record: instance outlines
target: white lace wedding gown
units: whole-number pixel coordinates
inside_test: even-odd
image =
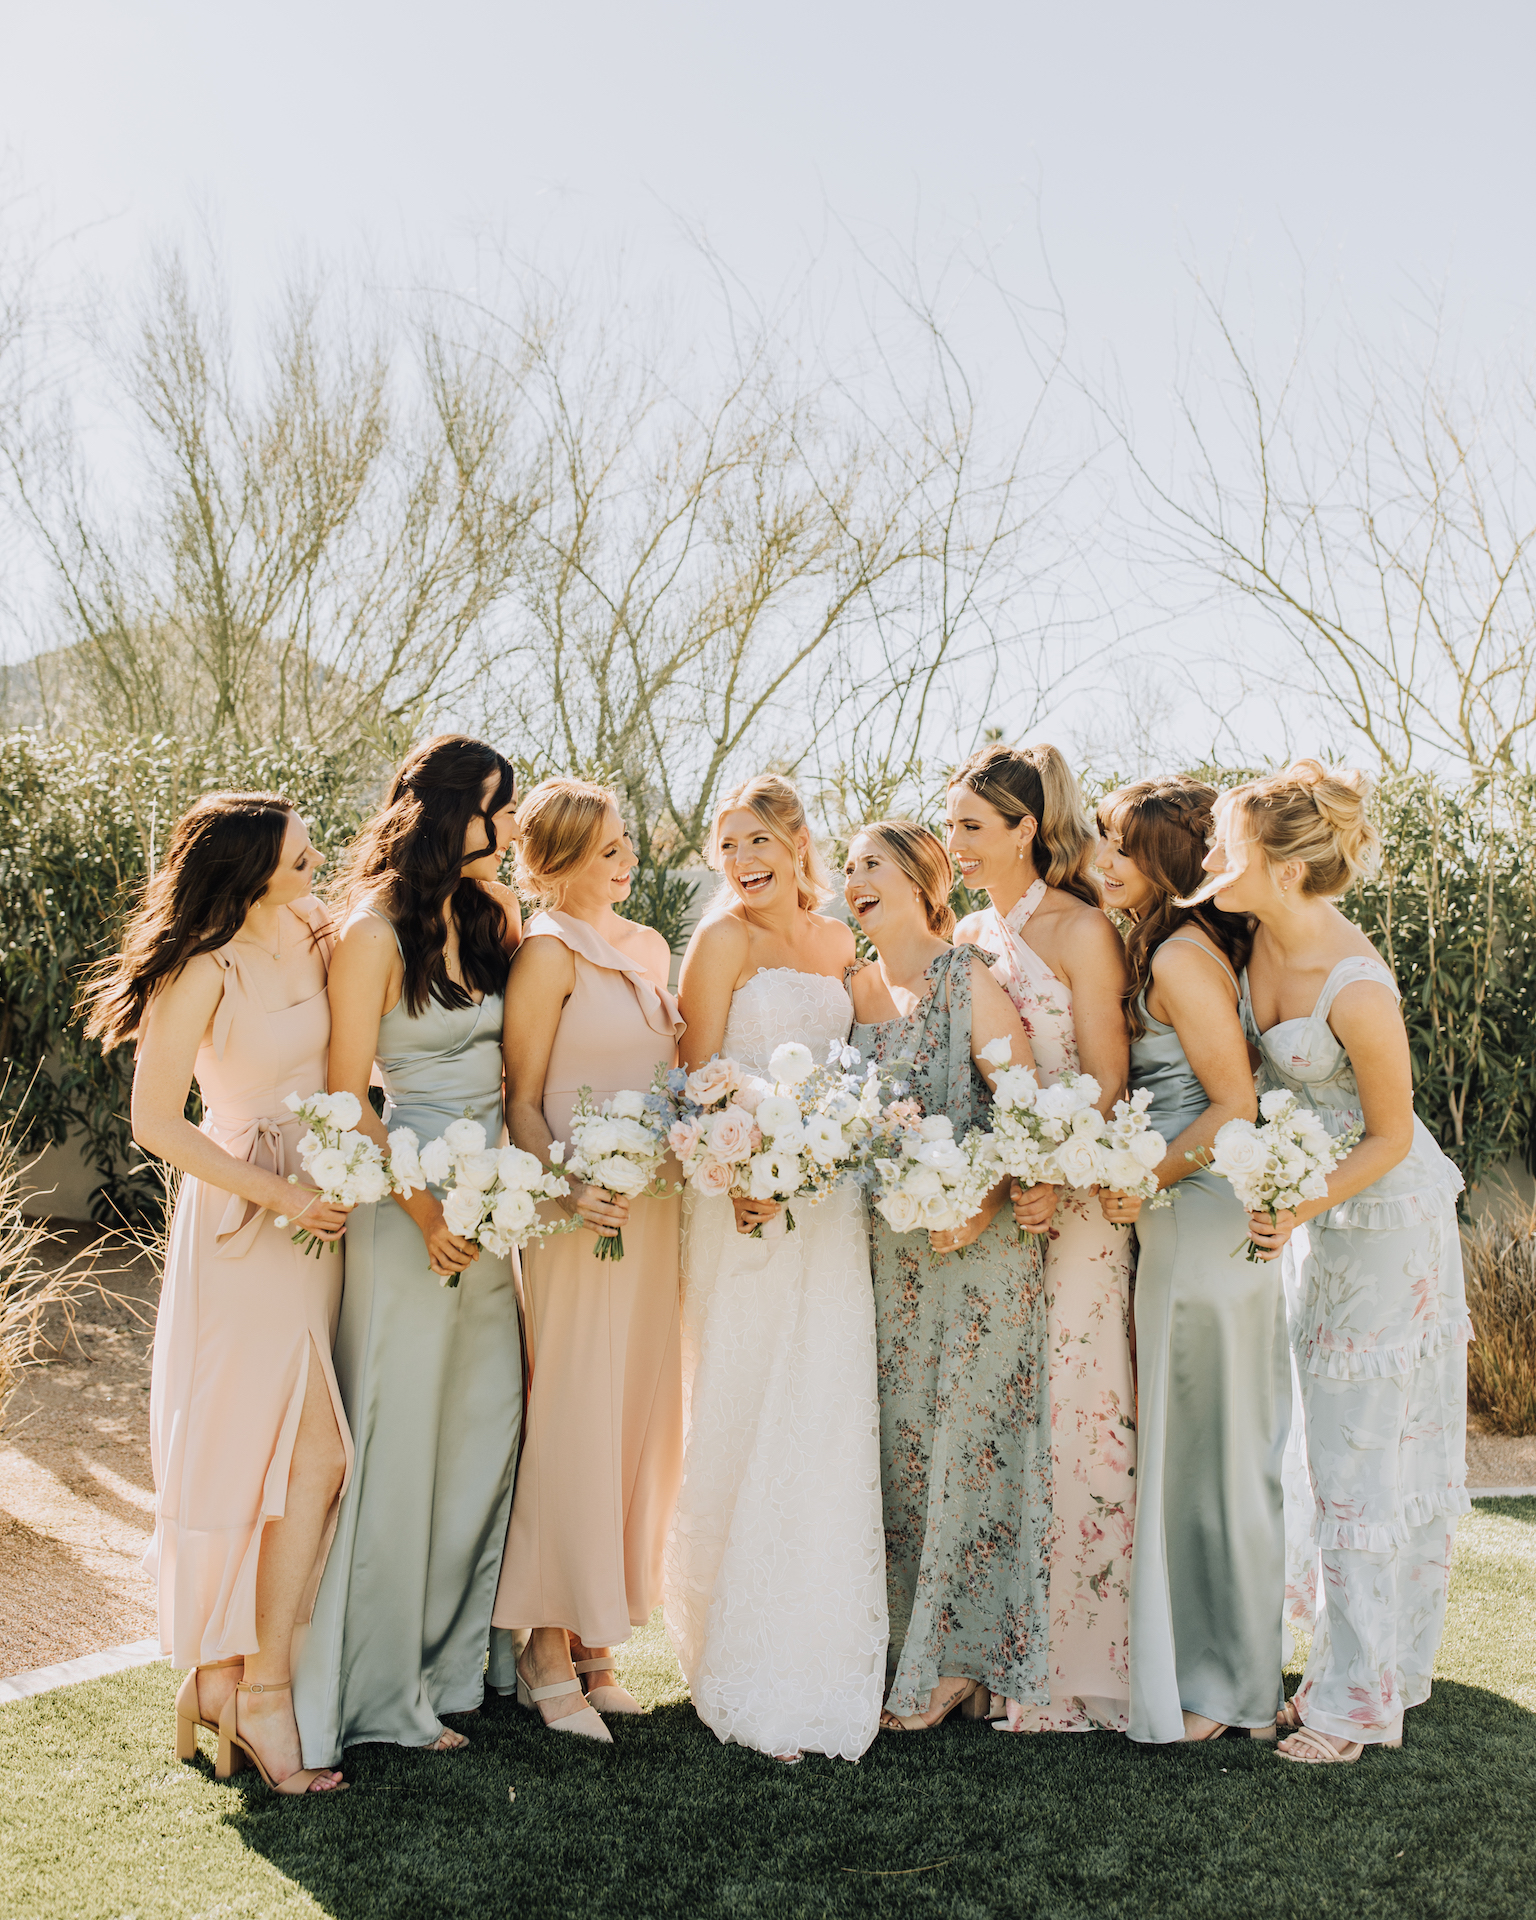
[[[731,1202],[685,1192],[683,1236],[683,1346],[686,1448],[683,1483],[666,1555],[665,1620],[700,1718],[721,1738],[777,1755],[806,1749],[855,1761],[876,1735],[885,1679],[887,1627],[874,1311],[863,1197],[844,1184],[818,1205],[793,1205],[795,1232],[773,1221],[760,1240],[736,1233]],[[758,972],[734,996],[721,1052],[764,1078],[772,1051],[784,1041],[801,1040],[822,1058],[830,1042],[848,1035],[853,1009],[843,985],[828,977],[780,968]]]

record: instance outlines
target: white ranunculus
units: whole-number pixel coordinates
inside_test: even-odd
[[[997,1068],[1006,1068],[1011,1062],[1011,1041],[1005,1037],[999,1037],[988,1043],[981,1051],[979,1059],[987,1064]]]
[[[346,1156],[335,1148],[326,1148],[313,1155],[308,1164],[307,1172],[322,1191],[331,1191],[338,1187],[347,1177],[349,1169]]]
[[[1296,1098],[1290,1090],[1282,1087],[1270,1089],[1263,1094],[1260,1101],[1260,1113],[1266,1122],[1286,1117]]]
[[[592,1165],[588,1176],[590,1184],[603,1188],[617,1195],[631,1197],[640,1193],[649,1183],[650,1175],[631,1161],[616,1154],[596,1162]]]
[[[1100,1177],[1100,1158],[1098,1148],[1093,1138],[1073,1132],[1055,1151],[1053,1157],[1062,1175],[1063,1184],[1073,1189],[1083,1189],[1096,1183]]]
[[[1052,1086],[1040,1088],[1035,1103],[1036,1110],[1044,1119],[1060,1122],[1064,1127],[1070,1124],[1073,1115],[1082,1104],[1074,1088],[1059,1083]]]
[[[916,1199],[923,1200],[942,1194],[944,1185],[937,1171],[928,1166],[917,1164],[911,1166],[905,1177],[903,1185]]]
[[[905,1188],[898,1188],[883,1196],[875,1205],[894,1232],[903,1233],[916,1229],[921,1221],[921,1210],[918,1200]]]
[[[535,1204],[531,1195],[523,1188],[506,1188],[497,1197],[492,1209],[492,1220],[503,1233],[514,1235],[521,1233],[535,1218]]]
[[[1139,1190],[1145,1181],[1148,1169],[1134,1152],[1122,1148],[1112,1148],[1102,1155],[1100,1183],[1112,1191],[1131,1192]]]
[[[1074,1134],[1097,1137],[1100,1131],[1102,1122],[1096,1108],[1082,1108],[1072,1116],[1072,1130]]]
[[[459,1155],[457,1161],[457,1184],[475,1191],[483,1193],[492,1187],[496,1181],[499,1156],[495,1151],[481,1151]]]
[[[1163,1136],[1154,1129],[1149,1128],[1133,1133],[1125,1149],[1146,1169],[1156,1168],[1166,1156],[1168,1146]]]
[[[624,1089],[616,1093],[605,1104],[606,1111],[610,1116],[639,1122],[645,1115],[645,1096],[636,1090]]]
[[[650,1155],[656,1151],[657,1139],[650,1129],[634,1119],[626,1117],[615,1117],[611,1122],[617,1131],[616,1150],[627,1154]]]
[[[925,1143],[940,1140],[953,1139],[954,1133],[953,1123],[946,1114],[934,1114],[924,1116],[918,1129],[918,1138]]]
[[[353,1171],[348,1184],[355,1190],[359,1204],[378,1203],[386,1197],[390,1190],[389,1177],[381,1163],[370,1160],[359,1164]]]
[[[334,1124],[343,1131],[355,1129],[362,1114],[361,1104],[355,1095],[345,1090],[331,1093],[329,1097],[330,1115]]]
[[[497,1177],[505,1189],[533,1189],[542,1178],[545,1170],[538,1157],[510,1144],[500,1149],[497,1158]]]
[[[913,1157],[919,1164],[936,1170],[941,1173],[958,1174],[967,1166],[965,1156],[960,1146],[951,1139],[940,1139],[920,1143]]]
[[[769,1070],[775,1081],[782,1085],[795,1086],[808,1079],[815,1070],[816,1063],[810,1050],[801,1043],[787,1042],[776,1048],[770,1057]]]
[[[622,1143],[619,1122],[601,1117],[594,1117],[581,1123],[579,1139],[580,1151],[588,1161],[594,1162],[620,1150]]]
[[[439,1137],[430,1141],[420,1150],[419,1163],[426,1180],[432,1185],[441,1186],[446,1184],[452,1174],[452,1157],[446,1139]]]
[[[390,1172],[405,1198],[426,1186],[426,1178],[421,1165],[417,1136],[411,1128],[399,1128],[389,1133],[390,1157]]]
[[[1006,1067],[996,1075],[993,1085],[994,1100],[1008,1104],[1023,1107],[1032,1107],[1038,1088],[1038,1082],[1034,1073],[1028,1068],[1021,1066]]]
[[[776,1139],[799,1130],[800,1123],[800,1109],[798,1103],[789,1095],[773,1094],[764,1098],[759,1104],[753,1117],[763,1136],[768,1139]]]
[[[455,1155],[479,1153],[484,1150],[486,1143],[485,1130],[481,1124],[470,1119],[459,1119],[449,1124],[445,1129],[443,1137],[451,1153]]]

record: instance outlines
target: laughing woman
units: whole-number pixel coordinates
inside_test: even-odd
[[[445,1751],[467,1744],[442,1718],[479,1707],[496,1574],[507,1521],[522,1409],[521,1348],[511,1264],[450,1233],[431,1189],[355,1210],[335,1364],[357,1443],[357,1464],[296,1676],[296,1706],[306,1754],[331,1765],[346,1745],[374,1740]],[[389,1125],[411,1127],[424,1144],[460,1117],[479,1121],[491,1143],[501,1134],[501,1000],[518,928],[517,897],[495,879],[513,832],[514,770],[493,747],[459,736],[441,736],[414,750],[398,771],[382,808],[361,829],[345,880],[343,929],[331,976],[330,1089],[352,1092],[363,1107],[359,1128],[384,1145],[387,1135],[367,1099],[376,1069],[389,1102]]]
[[[278,795],[221,793],[204,796],[173,829],[164,860],[94,994],[87,1032],[107,1046],[137,1039],[131,1110],[135,1141],[185,1174],[173,1216],[156,1327],[149,1421],[155,1485],[155,1530],[145,1567],[157,1581],[161,1647],[187,1676],[176,1701],[178,1759],[195,1756],[198,1725],[219,1734],[219,1778],[249,1757],[280,1794],[328,1790],[342,1784],[335,1772],[303,1768],[289,1687],[293,1630],[309,1616],[353,1455],[330,1353],[343,1282],[336,1252],[304,1258],[282,1218],[290,1213],[321,1241],[336,1242],[348,1217],[309,1187],[289,1185],[303,1127],[284,1102],[324,1086],[331,1025],[326,995],[330,928],[311,885],[320,861],[301,819]],[[194,1074],[205,1107],[198,1127],[184,1113]]]
[[[1016,1232],[1005,1178],[966,1225],[954,1231],[897,1234],[878,1213],[871,1225],[892,1677],[882,1726],[909,1732],[932,1728],[958,1707],[966,1718],[986,1715],[993,1692],[1033,1708],[1049,1699],[1047,1593],[1044,1558],[1051,1506],[1041,1241]],[[867,824],[853,836],[845,868],[845,898],[878,958],[849,974],[855,1021],[851,1042],[867,1058],[914,1061],[910,1085],[925,1114],[948,1116],[957,1140],[988,1118],[994,1069],[981,1056],[994,1041],[1007,1039],[1014,1064],[1034,1064],[1017,1012],[974,946],[951,946],[950,861],[938,838],[912,821]],[[1055,1189],[1029,1189],[1021,1210],[1035,1234],[1049,1221]]]
[[[1131,1249],[1128,1227],[1109,1221],[1092,1193],[1064,1190],[1052,1222],[1044,1259],[1054,1500],[1049,1562],[1051,1696],[1036,1710],[1010,1704],[1009,1723],[1015,1731],[1085,1731],[1103,1725],[1123,1732],[1129,1723],[1128,1614],[1136,1449],[1129,1329]],[[993,970],[1020,1014],[1046,1085],[1066,1071],[1089,1073],[1099,1082],[1106,1115],[1124,1090],[1130,1044],[1123,1006],[1126,975],[1123,944],[1108,920],[1092,865],[1098,845],[1075,779],[1059,751],[1048,745],[1017,750],[996,744],[974,755],[955,773],[947,795],[948,847],[966,887],[986,889],[990,906],[960,923],[955,936],[996,956]]]
[[[1258,1112],[1236,981],[1250,940],[1245,919],[1183,902],[1198,887],[1216,792],[1187,778],[1138,782],[1106,797],[1099,810],[1106,896],[1134,922],[1126,948],[1130,967],[1131,1087],[1152,1092],[1149,1119],[1168,1146],[1156,1173],[1172,1204],[1139,1208],[1139,1258],[1135,1302],[1139,1372],[1138,1487],[1130,1608],[1131,1739],[1152,1744],[1216,1738],[1230,1725],[1270,1739],[1281,1687],[1284,1538],[1281,1468],[1290,1414],[1290,1364],[1282,1290],[1273,1267],[1244,1258],[1247,1219],[1227,1182],[1201,1166],[1220,1125]],[[1109,1196],[1122,1217],[1135,1217],[1139,1202]]]

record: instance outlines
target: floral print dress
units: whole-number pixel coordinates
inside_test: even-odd
[[[941,1676],[967,1677],[1030,1707],[1049,1700],[1046,1547],[1051,1518],[1051,1468],[1047,1421],[1043,1261],[1038,1239],[1021,1242],[1006,1206],[976,1242],[959,1254],[933,1255],[927,1233],[896,1234],[878,1214],[872,1216],[871,1245],[877,1335],[882,1477],[892,1678],[886,1705],[897,1714],[920,1713]],[[927,1114],[947,1113],[958,1137],[987,1121],[991,1095],[971,1058],[971,963],[988,957],[966,944],[939,955],[928,967],[926,996],[908,1018],[855,1026],[850,1039],[866,1058],[912,1060],[911,1090]]]
[[[1314,1628],[1310,1656],[1296,1702],[1304,1724],[1337,1738],[1377,1743],[1400,1738],[1402,1712],[1427,1698],[1446,1609],[1451,1545],[1457,1516],[1465,1511],[1466,1343],[1471,1336],[1455,1207],[1462,1177],[1416,1117],[1409,1155],[1372,1186],[1297,1229],[1283,1256],[1291,1338],[1305,1419],[1304,1452],[1294,1444],[1287,1482],[1287,1615],[1293,1624]],[[1311,1015],[1258,1032],[1244,975],[1241,1006],[1246,1030],[1262,1054],[1261,1087],[1294,1091],[1336,1135],[1361,1118],[1358,1088],[1347,1053],[1327,1024],[1333,1001],[1344,985],[1369,980],[1399,991],[1382,962],[1353,956],[1332,969]]]
[[[1060,1198],[1046,1246],[1044,1272],[1054,1513],[1048,1548],[1050,1698],[1037,1708],[1010,1702],[1010,1724],[1020,1731],[1087,1731],[1099,1725],[1125,1731],[1129,1712],[1128,1672],[1130,1560],[1135,1514],[1136,1431],[1129,1337],[1132,1254],[1130,1229],[1106,1223],[1095,1195],[1067,1189]],[[1038,879],[1005,917],[992,907],[982,915],[977,944],[995,957],[992,972],[1008,993],[1032,1042],[1039,1079],[1047,1085],[1080,1066],[1069,990],[1021,936],[1047,891]]]

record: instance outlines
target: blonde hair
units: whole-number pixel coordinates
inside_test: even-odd
[[[1350,768],[1328,768],[1314,758],[1301,758],[1282,771],[1236,787],[1218,803],[1216,811],[1230,810],[1243,842],[1257,847],[1270,869],[1297,860],[1302,866],[1301,894],[1327,899],[1338,898],[1359,880],[1374,875],[1381,856],[1381,838],[1367,811],[1373,784],[1365,772]],[[1193,897],[1196,901],[1210,897],[1229,875],[1217,875]]]
[[[1036,872],[1048,886],[1066,891],[1098,909],[1103,903],[1095,866],[1098,838],[1077,780],[1060,750],[1047,743],[1018,750],[998,743],[974,752],[951,776],[949,786],[963,785],[999,812],[1011,830],[1028,815],[1036,821],[1031,850]]]
[[[831,877],[809,833],[808,819],[798,793],[788,780],[777,774],[760,774],[726,793],[717,805],[707,845],[707,858],[710,868],[720,871],[719,835],[722,821],[729,812],[740,809],[749,810],[765,830],[789,851],[795,862],[798,905],[810,911],[820,906],[832,889]],[[803,851],[797,842],[802,831],[808,836]]]
[[[598,847],[604,820],[610,808],[623,812],[617,795],[606,786],[559,776],[540,782],[523,800],[516,815],[521,837],[515,862],[519,889],[528,899],[557,908],[573,876]]]
[[[920,893],[929,930],[941,938],[950,939],[957,921],[949,900],[954,880],[951,860],[942,842],[929,829],[910,819],[899,818],[867,823],[857,828],[853,837],[864,835],[877,842]]]

